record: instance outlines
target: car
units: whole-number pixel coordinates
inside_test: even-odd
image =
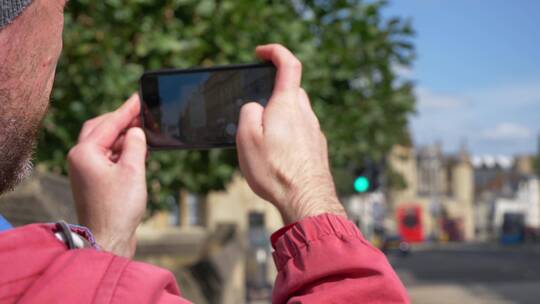
[[[402,239],[399,235],[394,235],[396,236],[389,236],[384,239],[381,250],[387,255],[391,253],[396,252],[400,254],[402,256],[408,256],[411,252],[411,248],[410,244]]]

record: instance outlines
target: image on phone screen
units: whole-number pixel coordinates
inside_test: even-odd
[[[246,102],[257,102],[265,106],[270,98],[274,83],[275,73],[275,67],[270,64],[250,65],[223,67],[195,70],[181,70],[145,73],[141,79],[141,95],[143,103],[143,124],[149,146],[155,148],[203,149],[208,148],[234,146],[238,123],[240,109]]]

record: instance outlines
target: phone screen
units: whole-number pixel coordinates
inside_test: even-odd
[[[238,124],[239,114],[242,105],[248,102],[257,102],[265,106],[270,98],[274,84],[276,71],[274,66],[270,64],[257,64],[253,65],[234,66],[192,70],[177,70],[145,73],[141,79],[141,95],[143,103],[143,125],[147,138],[148,145],[153,148],[204,149],[208,148],[234,146]]]

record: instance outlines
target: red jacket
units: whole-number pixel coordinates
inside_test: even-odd
[[[174,278],[170,272],[151,265],[133,261],[93,249],[69,249],[53,235],[54,225],[34,224],[0,233],[0,303],[190,303],[182,298]],[[409,303],[406,291],[382,253],[370,245],[351,222],[341,217],[326,214],[303,220],[280,230],[272,236],[272,244],[275,250],[274,257],[278,271],[273,296],[273,303]]]

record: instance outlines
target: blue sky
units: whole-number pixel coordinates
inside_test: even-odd
[[[473,154],[511,154],[535,153],[540,132],[540,1],[527,0],[393,0],[385,10],[385,15],[410,17],[416,32],[415,43],[418,57],[411,70],[397,68],[402,75],[415,81],[418,100],[418,114],[412,118],[412,134],[417,145],[441,140],[446,151],[456,151],[465,140]]]

